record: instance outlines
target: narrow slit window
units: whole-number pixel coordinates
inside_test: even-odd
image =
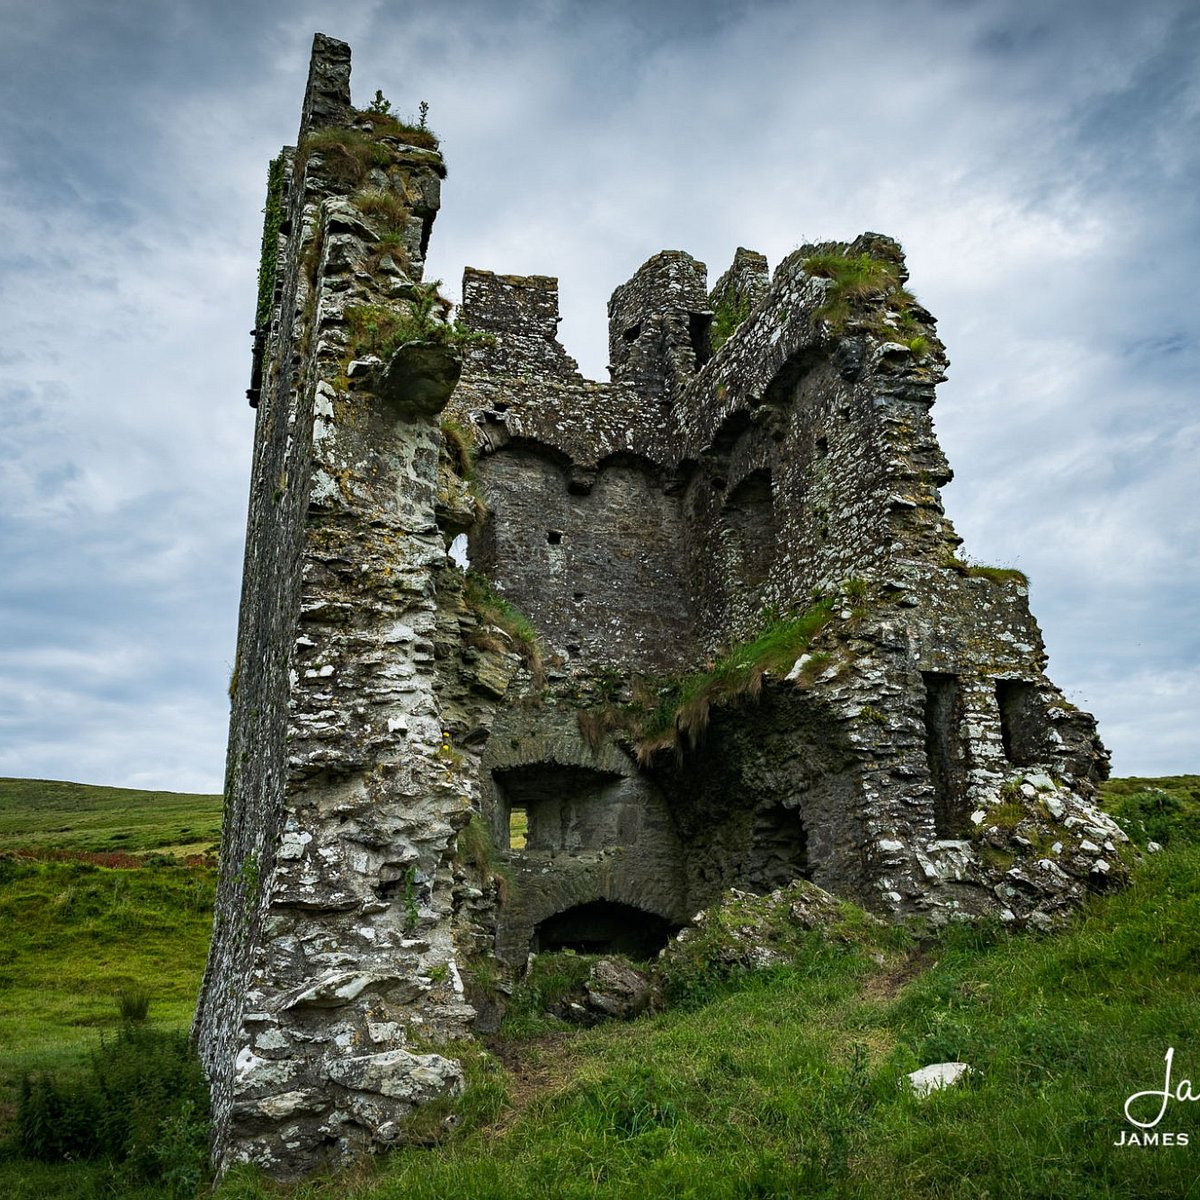
[[[712,352],[710,328],[713,320],[713,314],[706,312],[694,312],[689,314],[689,338],[694,355],[697,369],[704,366],[712,356]]]
[[[522,850],[526,847],[528,836],[528,810],[523,806],[514,806],[509,809],[508,830],[508,846],[510,850]]]
[[[961,691],[958,677],[952,674],[925,672],[922,676],[925,687],[925,703],[926,753],[934,796],[934,824],[936,836],[947,838],[961,837],[967,827],[966,796],[966,766],[962,732],[962,710]]]

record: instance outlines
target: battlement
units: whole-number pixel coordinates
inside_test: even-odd
[[[495,336],[493,346],[476,353],[476,363],[480,369],[492,374],[510,376],[533,375],[574,380],[580,378],[576,362],[568,356],[557,340],[557,329],[559,322],[558,280],[552,277],[504,275],[469,267],[464,270],[460,319],[472,329]]]

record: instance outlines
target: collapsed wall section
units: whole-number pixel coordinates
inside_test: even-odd
[[[464,275],[461,319],[466,326],[490,335],[492,343],[470,348],[450,410],[471,427],[479,456],[475,469],[487,517],[470,535],[470,566],[486,574],[501,594],[528,616],[546,642],[548,652],[572,668],[605,664],[645,670],[669,669],[695,655],[691,629],[692,604],[679,551],[685,536],[679,502],[680,480],[660,449],[667,434],[641,392],[630,386],[584,381],[557,341],[558,308],[557,281],[540,277],[499,276],[469,268]]]
[[[962,561],[938,492],[951,473],[934,435],[929,412],[946,363],[931,317],[907,292],[904,259],[892,240],[868,233],[854,242],[803,246],[767,278],[765,259],[743,248],[707,298],[702,264],[677,251],[650,259],[610,302],[611,386],[539,377],[558,318],[549,280],[469,275],[464,291],[498,341],[485,362],[469,367],[454,404],[479,433],[479,477],[492,515],[472,539],[471,559],[534,619],[561,663],[567,694],[602,695],[614,667],[646,693],[754,638],[771,622],[809,608],[814,596],[836,597],[831,620],[790,680],[763,677],[764,693],[801,728],[825,725],[841,756],[836,766],[802,738],[782,748],[770,787],[757,778],[737,734],[766,720],[767,703],[714,714],[708,731],[677,733],[676,742],[739,800],[726,834],[702,820],[708,843],[687,838],[687,802],[671,807],[684,860],[710,866],[681,886],[687,904],[707,903],[720,880],[772,877],[772,868],[750,865],[772,855],[881,910],[930,914],[993,911],[1017,921],[1061,911],[1090,886],[1104,886],[1121,835],[1086,803],[1106,763],[1089,717],[1073,713],[1043,673],[1045,654],[1020,573],[977,571]],[[988,821],[1021,767],[1062,780],[1068,806],[1078,803],[1097,851],[1028,871],[1002,854],[983,855],[980,833],[1008,842]],[[606,452],[621,439],[642,449],[641,476],[661,481],[652,493],[629,493],[637,519],[613,522],[620,500],[589,508]],[[650,551],[650,588],[622,575],[620,559]],[[591,610],[580,602],[598,591],[603,602]]]

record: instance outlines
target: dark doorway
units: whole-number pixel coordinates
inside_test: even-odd
[[[751,858],[746,867],[744,886],[763,894],[788,884],[799,878],[810,879],[811,875],[808,859],[807,832],[798,812],[779,805],[755,812],[752,830]]]
[[[645,960],[653,957],[664,947],[678,926],[660,916],[627,904],[604,900],[597,900],[567,909],[542,921],[535,931],[532,948],[536,952],[569,950],[590,954],[622,954],[637,960]]]
[[[1038,702],[1036,690],[1031,683],[1019,680],[1003,679],[996,682],[996,693],[1001,725],[1002,740],[1006,757],[1014,766],[1031,766],[1038,761],[1042,729],[1045,725],[1045,711]]]

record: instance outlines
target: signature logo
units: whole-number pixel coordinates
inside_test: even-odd
[[[1162,1087],[1136,1092],[1128,1097],[1124,1106],[1125,1118],[1138,1130],[1156,1132],[1142,1132],[1123,1130],[1115,1146],[1140,1145],[1185,1146],[1189,1144],[1189,1134],[1165,1131],[1159,1133],[1156,1128],[1166,1114],[1171,1102],[1188,1103],[1200,1100],[1200,1095],[1194,1094],[1191,1079],[1182,1079],[1173,1086],[1174,1050],[1171,1046],[1164,1055],[1165,1071]]]

